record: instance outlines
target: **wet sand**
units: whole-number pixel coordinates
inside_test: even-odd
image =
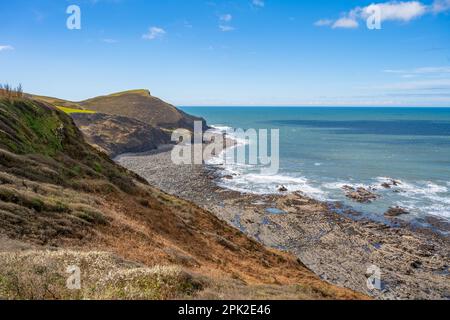
[[[244,194],[218,187],[216,183],[221,177],[220,168],[201,165],[174,165],[171,160],[171,147],[167,146],[159,150],[143,154],[130,154],[116,157],[117,162],[147,179],[149,183],[169,193],[193,202],[213,213],[255,239],[268,246],[293,253],[311,270],[328,282],[364,293],[379,299],[450,299],[450,238],[426,229],[417,228],[395,219],[392,224],[388,225],[366,219],[351,210],[337,210],[329,204],[313,200],[299,193],[266,195]],[[381,289],[370,290],[367,285],[368,270],[371,266],[375,266],[381,270]]]

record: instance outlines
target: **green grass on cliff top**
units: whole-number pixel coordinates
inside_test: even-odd
[[[84,110],[69,108],[67,107],[57,106],[57,108],[67,114],[74,114],[78,113],[89,114],[94,114],[97,112],[90,110]]]

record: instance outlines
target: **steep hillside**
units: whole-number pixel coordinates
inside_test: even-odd
[[[4,100],[0,101],[0,253],[0,299],[114,298],[123,299],[131,298],[154,299],[183,298],[265,298],[342,299],[366,298],[356,293],[330,285],[322,281],[308,270],[292,256],[265,248],[207,212],[187,202],[166,194],[150,186],[138,176],[117,165],[106,156],[87,144],[71,118],[51,105],[32,100]],[[75,264],[81,268],[84,284],[81,290],[69,291],[65,287],[66,267]]]
[[[83,108],[79,103],[57,98],[49,97],[45,96],[31,95],[28,94],[27,97],[33,99],[41,101],[45,103],[51,104],[57,106],[67,108],[78,110],[83,110]]]
[[[148,90],[132,90],[94,98],[83,101],[77,102],[68,101],[61,99],[43,96],[27,95],[34,99],[57,106],[79,110],[90,110],[105,114],[131,118],[152,126],[171,130],[181,128],[192,130],[195,121],[202,121],[206,128],[206,121],[203,119],[189,115],[158,98],[152,96]]]
[[[157,127],[172,129],[182,128],[193,129],[194,121],[202,121],[206,125],[204,120],[196,117],[190,116],[158,98],[152,96],[148,90],[133,90],[95,98],[80,102],[80,104],[83,108],[92,110],[103,113],[122,116],[135,119]]]
[[[120,154],[129,153],[135,153],[152,150],[158,148],[158,146],[171,143],[171,138],[170,133],[159,128],[153,127],[140,121],[130,118],[99,113],[95,114],[73,113],[71,115],[78,127],[84,135],[87,142],[108,155],[113,158]]]
[[[77,102],[73,102],[51,97],[26,95],[30,98],[56,106],[60,110],[70,114],[84,135],[88,143],[112,157],[125,153],[144,152],[152,150],[163,144],[171,143],[171,130],[182,128],[193,130],[195,121],[202,121],[203,127],[207,128],[206,122],[202,119],[187,114],[167,103],[151,95],[148,90],[133,90]]]

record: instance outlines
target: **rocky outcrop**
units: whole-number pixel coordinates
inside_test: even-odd
[[[76,113],[71,116],[84,135],[87,142],[102,151],[106,153],[113,158],[120,154],[145,152],[153,150],[157,148],[161,145],[171,143],[171,137],[169,132],[134,119],[118,116],[103,114],[92,114]]]
[[[409,210],[408,212],[407,210],[397,206],[398,207],[391,207],[385,214],[386,217],[397,217],[403,215],[409,214]]]
[[[386,189],[390,189],[394,187],[397,187],[401,185],[401,182],[398,181],[393,179],[390,179],[390,180],[381,184],[382,187]]]
[[[365,188],[361,187],[356,188],[349,186],[344,186],[342,189],[346,192],[346,196],[354,201],[361,203],[369,203],[379,198],[379,196],[373,192]]]

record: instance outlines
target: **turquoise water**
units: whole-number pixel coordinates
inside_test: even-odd
[[[268,193],[277,192],[278,185],[284,185],[291,191],[302,191],[310,196],[321,200],[340,201],[375,217],[381,217],[390,206],[399,205],[411,211],[409,217],[422,217],[427,214],[450,218],[450,108],[290,108],[278,107],[262,108],[216,107],[212,108],[198,107],[187,107],[182,109],[191,114],[204,117],[210,125],[221,127],[267,129],[280,129],[280,170],[277,176],[262,176],[254,167],[245,165],[225,166],[224,169],[236,176],[233,180],[225,179],[221,183],[226,187],[236,190],[257,193]],[[349,201],[341,189],[345,185],[371,187],[376,189],[381,198],[371,204],[360,205]],[[384,189],[380,184],[394,178],[402,183],[397,189]]]

